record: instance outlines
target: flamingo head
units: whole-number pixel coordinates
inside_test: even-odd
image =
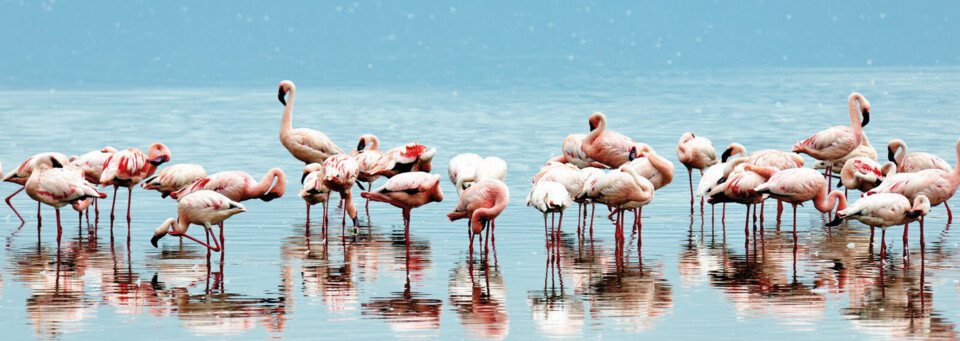
[[[154,166],[158,166],[166,162],[171,160],[172,156],[170,151],[164,144],[160,143],[154,143],[149,147],[147,161]]]
[[[589,117],[588,121],[590,130],[591,132],[601,125],[601,123],[606,121],[605,115],[603,113],[599,112],[595,112]]]
[[[279,84],[278,95],[278,99],[285,107],[287,103],[285,99],[285,95],[290,91],[295,88],[294,83],[289,80],[284,80]]]
[[[695,138],[696,136],[691,132],[685,132],[681,137],[678,144],[683,144]]]
[[[378,138],[374,135],[370,134],[366,134],[361,136],[357,147],[357,151],[361,151],[369,149],[370,150],[378,150],[379,142]]]
[[[746,150],[744,146],[738,143],[731,143],[726,150],[722,153],[721,158],[721,162],[726,163],[729,157],[735,154],[746,155]]]

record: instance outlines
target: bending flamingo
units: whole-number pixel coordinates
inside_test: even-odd
[[[146,155],[138,149],[132,148],[121,151],[111,155],[105,163],[99,182],[102,187],[113,185],[114,189],[113,202],[111,208],[111,229],[115,217],[114,212],[116,200],[116,194],[118,187],[128,187],[127,219],[129,232],[131,218],[130,211],[132,196],[132,188],[143,179],[148,177],[154,173],[159,165],[171,160],[171,154],[168,148],[160,143],[155,143],[150,146]]]
[[[792,204],[793,208],[793,219],[794,223],[793,230],[794,243],[797,243],[796,224],[796,210],[798,205],[812,200],[815,208],[819,211],[825,213],[830,213],[836,204],[839,211],[846,208],[846,197],[842,192],[835,190],[827,194],[830,189],[822,174],[813,169],[805,168],[796,168],[781,170],[774,168],[747,164],[744,166],[747,171],[754,172],[768,179],[767,181],[757,186],[753,190],[762,195],[768,195],[776,199]]]
[[[242,171],[234,171],[218,172],[200,179],[177,191],[170,194],[171,197],[178,200],[191,193],[202,190],[211,190],[222,194],[231,200],[240,202],[256,198],[265,201],[269,201],[283,196],[286,188],[286,176],[282,169],[274,168],[268,171],[259,182],[247,173]]]
[[[105,164],[109,157],[118,152],[115,148],[107,146],[99,150],[92,151],[77,157],[71,157],[69,162],[73,165],[80,168],[83,172],[87,181],[93,184],[99,184],[100,179]],[[83,202],[93,201],[95,212],[95,222],[98,222],[99,217],[98,200],[94,198]],[[90,205],[74,205],[74,210],[81,206],[87,207]]]
[[[369,192],[362,192],[361,196],[370,200],[382,202],[401,208],[405,231],[405,242],[410,243],[409,231],[411,210],[432,202],[442,202],[443,196],[440,186],[441,175],[422,172],[410,172],[397,175],[391,178],[382,186]]]
[[[583,149],[583,143],[587,136],[583,134],[571,134],[564,139],[561,146],[562,154],[548,161],[549,162],[569,163],[579,168],[595,167],[596,168],[609,168],[609,167],[590,158]]]
[[[636,145],[636,141],[616,132],[606,130],[607,121],[605,115],[599,112],[595,112],[588,119],[590,130],[583,141],[582,149],[588,158],[613,168],[619,167],[629,161],[628,157],[630,148]]]
[[[702,178],[706,168],[717,164],[717,158],[716,151],[711,141],[704,137],[697,137],[691,132],[687,132],[682,135],[678,142],[676,151],[679,161],[687,168],[690,191],[690,213],[694,214],[694,191],[692,183],[692,169],[699,169]],[[703,199],[701,196],[701,211],[703,208]]]
[[[351,151],[349,155],[354,158],[358,165],[358,185],[362,182],[368,182],[367,188],[372,189],[372,183],[382,176],[375,173],[379,163],[383,158],[383,154],[379,149],[379,141],[377,137],[371,134],[361,136],[356,150]],[[369,214],[369,199],[364,205]],[[364,189],[362,185],[359,186]]]
[[[871,230],[876,227],[880,227],[882,231],[881,259],[885,259],[885,229],[890,226],[901,225],[906,225],[926,215],[931,207],[929,199],[923,195],[919,195],[915,198],[912,207],[909,199],[899,194],[891,193],[882,193],[861,198],[845,209],[837,211],[837,218],[827,226],[834,226],[839,225],[842,219],[855,219],[870,226]]]
[[[61,153],[50,152],[37,154],[32,156],[25,161],[14,171],[7,174],[3,178],[3,182],[9,182],[24,186],[35,169],[37,161],[53,158],[61,165],[65,165],[69,163],[69,159]],[[5,200],[6,204],[12,209],[23,224],[25,221],[16,209],[12,206],[11,199],[25,189],[21,187],[10,195]],[[37,211],[38,223],[40,220],[40,203],[38,203],[38,213]]]
[[[296,158],[306,164],[313,163],[321,163],[331,156],[338,154],[343,154],[343,151],[338,147],[324,134],[315,130],[304,128],[292,129],[292,113],[294,104],[296,87],[292,81],[285,80],[280,83],[278,97],[279,101],[285,106],[283,113],[281,127],[279,135],[280,140],[284,147]],[[285,97],[289,92],[289,96],[285,99]]]
[[[842,186],[848,189],[854,189],[865,193],[882,183],[888,173],[895,172],[895,165],[892,163],[882,166],[877,162],[866,157],[858,157],[847,160],[840,172],[840,181],[837,186]]]
[[[897,173],[908,173],[917,172],[928,169],[939,169],[949,171],[953,169],[945,160],[935,155],[923,152],[909,153],[905,142],[900,139],[894,139],[888,143],[888,160],[897,164]]]
[[[48,156],[37,159],[30,176],[24,186],[28,196],[40,203],[46,204],[55,208],[57,220],[57,240],[59,249],[62,232],[62,227],[60,217],[60,208],[67,205],[89,198],[105,198],[107,194],[98,192],[95,186],[85,180],[81,170],[64,168],[64,164],[60,163],[57,156]]]
[[[654,196],[654,186],[650,181],[638,174],[631,167],[620,167],[592,180],[585,185],[578,198],[584,199],[588,198],[593,201],[605,204],[616,209],[617,214],[615,235],[618,242],[623,241],[623,221],[624,211],[639,208],[651,202]],[[639,214],[633,224],[639,226]]]
[[[831,161],[844,157],[860,145],[863,134],[862,127],[869,123],[870,104],[861,94],[854,92],[848,97],[848,107],[850,122],[850,126],[837,126],[821,131],[802,141],[797,142],[792,148],[792,152],[805,153],[818,160]],[[864,117],[861,123],[861,113]],[[830,174],[829,167],[826,173]],[[858,111],[858,102],[860,107]]]
[[[419,171],[428,172],[432,171],[432,160],[436,152],[436,148],[430,148],[415,142],[391,149],[384,153],[382,160],[380,161],[375,173],[389,178],[400,173]]]
[[[354,159],[344,154],[338,154],[327,159],[323,164],[323,174],[322,181],[323,185],[332,191],[339,193],[343,204],[344,214],[344,227],[345,225],[345,216],[349,215],[355,227],[359,227],[359,222],[357,216],[356,209],[352,200],[352,189],[357,179],[359,172],[358,165]],[[324,222],[329,219],[325,215]]]
[[[729,165],[728,161],[731,155],[735,155],[746,156],[746,151],[745,147],[738,143],[732,143],[724,151],[721,156],[721,162],[707,168],[705,172],[701,176],[700,182],[698,184],[696,193],[703,201],[703,197],[707,196],[710,191],[721,183],[721,180],[726,181],[723,179],[724,173],[729,174],[732,168],[725,170]],[[725,201],[723,204],[723,216],[725,219]],[[711,211],[713,215],[713,205],[711,205]]]
[[[246,208],[241,204],[230,199],[222,194],[208,190],[201,190],[187,194],[180,198],[177,205],[178,218],[169,218],[156,229],[154,235],[151,239],[151,243],[154,247],[158,247],[157,242],[167,234],[186,237],[206,247],[212,251],[221,251],[221,246],[217,241],[218,237],[214,234],[211,224],[222,224],[224,220],[238,213],[246,212]],[[206,243],[186,233],[190,224],[203,225],[207,239]],[[213,236],[214,246],[209,245],[210,236]],[[223,241],[223,233],[222,229],[219,238]]]
[[[464,153],[456,156],[450,160],[448,167],[448,175],[450,180],[456,188],[458,195],[462,193],[468,186],[467,183],[475,180],[477,167],[484,159],[480,155],[473,153]]]
[[[160,192],[162,198],[165,198],[174,192],[178,191],[200,179],[206,178],[207,174],[205,170],[202,166],[194,164],[176,164],[162,170],[158,173],[145,179],[141,186],[142,188],[150,190],[156,190]]]
[[[555,181],[550,180],[540,179],[540,181],[536,181],[526,199],[527,206],[533,207],[542,212],[544,216],[544,228],[545,234],[549,234],[554,240],[560,240],[560,226],[562,226],[563,216],[563,212],[569,205],[571,201],[571,196],[565,185]],[[547,218],[548,214],[555,214],[560,212],[560,225],[556,226],[554,230],[555,234],[548,233]]]
[[[323,165],[318,163],[311,163],[305,167],[301,181],[303,186],[298,195],[306,202],[307,218],[306,223],[309,228],[310,212],[310,207],[319,203],[323,205],[323,217],[327,217],[327,204],[329,200],[330,189],[323,185]],[[326,224],[325,220],[322,224]]]
[[[462,193],[455,209],[447,215],[448,219],[455,221],[464,218],[468,218],[468,232],[470,240],[470,252],[472,257],[473,251],[473,243],[474,235],[481,233],[488,222],[495,220],[508,204],[509,200],[509,191],[506,185],[502,181],[494,179],[479,181]],[[490,237],[490,231],[488,228],[487,241]]]

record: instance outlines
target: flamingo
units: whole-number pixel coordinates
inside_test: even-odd
[[[747,157],[745,147],[738,143],[732,143],[722,152],[720,163],[708,167],[702,175],[697,187],[697,196],[703,197],[708,195],[711,190],[720,184],[723,179],[724,174],[729,174],[732,169],[724,171],[729,165],[728,161],[730,156],[735,155],[739,155],[743,157]],[[725,217],[725,202],[723,208],[723,217]]]
[[[711,141],[704,137],[697,137],[691,132],[687,132],[682,135],[678,142],[676,151],[679,161],[687,168],[690,191],[691,214],[694,214],[694,193],[692,181],[692,169],[699,169],[702,178],[706,168],[718,163],[716,151]],[[703,199],[701,196],[701,211],[703,208]]]
[[[548,214],[553,214],[560,213],[560,226],[562,226],[563,215],[563,211],[568,208],[572,199],[570,193],[565,185],[555,181],[549,180],[541,179],[535,183],[526,199],[527,206],[533,207],[542,212],[544,216],[544,224],[545,234],[548,234],[547,219]],[[556,229],[556,240],[559,240],[560,230],[559,225]]]
[[[242,212],[246,212],[246,208],[241,204],[217,192],[209,190],[199,190],[185,195],[178,200],[177,208],[178,218],[169,218],[156,229],[154,235],[151,239],[151,243],[154,247],[158,247],[157,242],[167,234],[186,237],[206,247],[212,251],[221,251],[221,246],[217,241],[217,237],[212,230],[212,224],[222,224],[225,219]],[[215,246],[212,246],[195,238],[186,233],[190,224],[202,225],[205,229],[205,234],[208,239],[212,234]],[[220,238],[223,241],[223,233],[221,229]]]
[[[113,185],[114,189],[113,202],[111,208],[111,232],[113,223],[117,189],[122,186],[128,188],[128,206],[127,211],[128,233],[130,228],[129,224],[131,220],[130,209],[132,197],[132,188],[143,179],[148,177],[154,173],[159,165],[171,160],[171,154],[168,148],[160,143],[155,143],[150,146],[146,155],[140,150],[133,147],[110,155],[104,165],[99,182],[102,187]]]
[[[450,221],[455,221],[464,218],[468,218],[468,233],[470,240],[470,252],[472,257],[473,251],[473,236],[482,232],[487,222],[491,222],[497,218],[507,206],[509,201],[509,192],[508,188],[504,182],[496,179],[488,179],[476,183],[462,193],[456,207],[447,216]],[[487,238],[489,241],[490,233],[488,228]]]
[[[373,173],[385,176],[389,178],[397,174],[401,173],[417,171],[428,172],[432,171],[432,160],[436,153],[436,149],[427,147],[414,141],[413,143],[391,149],[385,152],[381,160]]]
[[[9,182],[24,186],[33,172],[38,160],[44,160],[52,158],[62,165],[69,164],[69,159],[61,153],[49,152],[34,155],[29,158],[20,165],[15,171],[7,173],[3,178],[3,182]],[[10,207],[21,221],[21,223],[25,223],[25,221],[16,209],[12,206],[11,199],[25,189],[21,187],[6,198],[5,199],[6,204]],[[40,220],[40,205],[38,202],[38,213],[37,211],[38,223]]]
[[[448,167],[448,175],[451,182],[455,185],[458,195],[460,195],[467,187],[467,182],[475,180],[476,176],[477,167],[483,159],[480,155],[473,153],[464,153],[456,156],[450,160]]]
[[[265,201],[269,201],[283,196],[286,188],[286,176],[282,169],[274,168],[268,171],[259,182],[247,173],[242,171],[228,171],[215,173],[197,180],[177,191],[170,194],[172,198],[178,200],[193,192],[204,190],[211,190],[219,193],[236,202],[240,202],[256,198]]]
[[[845,209],[837,211],[837,218],[827,226],[835,226],[840,224],[841,220],[850,219],[855,219],[870,226],[871,230],[876,227],[881,227],[882,232],[881,259],[885,258],[885,229],[890,226],[901,225],[906,225],[926,215],[930,211],[931,201],[924,195],[919,195],[914,199],[912,207],[908,198],[902,195],[894,193],[882,193],[861,198]]]
[[[769,150],[762,150],[751,153],[744,163],[747,164],[777,168],[779,170],[802,167],[804,163],[803,157],[798,154],[790,152],[785,152],[777,150],[767,149]],[[777,215],[777,221],[780,221],[782,210],[782,202],[778,200]],[[760,220],[763,221],[764,203],[761,201],[760,210]],[[828,178],[828,188],[831,183]],[[753,212],[756,214],[756,207]]]
[[[62,232],[62,227],[60,217],[60,208],[67,205],[89,198],[105,198],[107,194],[98,192],[95,186],[86,181],[82,171],[78,168],[67,168],[58,160],[59,156],[49,155],[37,159],[33,166],[30,177],[23,186],[29,197],[41,203],[54,207],[56,211],[58,235],[57,233],[58,250],[59,249]]]
[[[869,142],[866,134],[864,132],[860,145],[851,152],[843,157],[829,162],[821,160],[817,160],[813,165],[813,169],[826,169],[827,165],[830,165],[831,169],[831,173],[841,173],[843,167],[849,159],[862,157],[867,158],[873,161],[877,161],[877,152]]]
[[[577,198],[578,194],[582,192],[584,185],[589,181],[605,173],[598,168],[590,167],[579,169],[572,164],[566,163],[552,162],[541,168],[540,172],[534,176],[533,181],[534,185],[541,181],[551,181],[556,182],[564,186],[566,191],[572,200],[578,203],[579,211],[583,211],[585,216],[584,205],[590,201],[586,198],[582,200]],[[579,214],[578,212],[578,228],[580,227]]]
[[[489,179],[496,179],[501,181],[505,181],[507,174],[507,163],[502,159],[498,157],[485,157],[478,165],[475,174],[475,182],[477,182]]]
[[[847,160],[843,167],[839,172],[840,176],[840,181],[837,186],[843,186],[847,189],[855,189],[865,193],[879,185],[891,171],[895,173],[895,164],[888,162],[886,165],[882,166],[877,162],[866,157],[856,157]]]
[[[815,170],[808,168],[794,168],[783,170],[779,170],[775,168],[745,164],[745,170],[759,174],[769,179],[752,190],[762,195],[766,195],[793,205],[793,231],[794,243],[797,243],[796,224],[796,210],[798,205],[812,200],[815,208],[819,211],[825,213],[830,213],[836,204],[839,211],[847,207],[845,194],[837,190],[827,193],[830,189],[822,175]]]
[[[142,188],[150,190],[156,190],[160,192],[162,198],[165,198],[174,192],[178,191],[200,179],[207,177],[207,173],[202,166],[194,164],[177,164],[166,168],[155,174],[145,179],[141,186]]]
[[[587,136],[583,134],[571,134],[564,139],[561,146],[562,154],[548,161],[548,162],[569,163],[579,168],[585,168],[589,167],[600,168],[609,168],[609,167],[590,158],[585,152],[583,148],[583,142]]]
[[[656,190],[661,188],[672,182],[674,175],[674,167],[672,163],[664,157],[660,156],[649,146],[643,143],[639,143],[635,146],[631,147],[629,157],[630,161],[620,167],[627,167],[631,168],[639,175],[649,180]]]
[[[411,210],[432,202],[440,202],[444,199],[440,186],[441,175],[422,172],[409,172],[396,175],[391,178],[382,186],[369,192],[361,192],[361,196],[370,200],[387,203],[396,207],[401,208],[405,231],[405,239],[408,244],[410,243],[409,231]]]
[[[948,223],[952,221],[952,213],[946,203],[954,194],[960,184],[960,139],[955,146],[958,159],[958,166],[949,171],[938,169],[928,169],[913,173],[898,173],[885,179],[881,185],[868,192],[867,196],[877,193],[897,193],[905,196],[910,200],[915,200],[920,195],[926,196],[930,202],[931,206],[936,206],[942,203],[945,204],[948,214]],[[923,244],[923,228],[924,218],[920,218],[921,242]]]
[[[342,201],[345,201],[344,208],[344,227],[346,214],[350,216],[355,227],[359,227],[359,223],[356,212],[356,209],[352,200],[352,188],[356,181],[359,173],[359,169],[356,161],[352,158],[343,154],[338,154],[327,159],[323,164],[323,174],[322,181],[323,185],[332,191],[340,194]],[[325,215],[324,222],[328,220]]]
[[[727,202],[734,202],[746,205],[746,209],[745,233],[749,236],[749,227],[750,205],[755,205],[763,201],[762,195],[753,190],[755,188],[767,180],[767,179],[758,173],[747,170],[744,164],[747,158],[739,158],[729,161],[725,167],[723,177],[726,181],[713,188],[708,194],[708,203]]]
[[[372,183],[382,176],[375,173],[379,162],[383,159],[383,154],[379,149],[379,140],[375,135],[369,134],[361,136],[356,150],[350,152],[350,156],[354,158],[358,165],[358,185],[364,189],[360,182],[368,182],[368,188],[372,188]],[[365,206],[369,214],[369,201],[367,199]]]
[[[620,167],[594,179],[585,185],[578,197],[582,199],[588,199],[605,204],[616,209],[618,213],[616,221],[617,228],[616,237],[618,241],[623,239],[623,211],[638,208],[652,202],[654,194],[654,186],[650,181],[636,173],[635,169],[628,167]],[[634,224],[639,225],[639,215]]]
[[[854,92],[848,97],[848,107],[851,126],[837,126],[821,131],[802,141],[797,142],[792,148],[792,152],[805,153],[818,160],[831,161],[844,157],[860,145],[863,134],[862,128],[869,122],[870,104],[862,94]],[[828,177],[830,173],[829,167],[826,172]],[[864,117],[861,123],[861,112]],[[858,112],[858,102],[860,107]]]
[[[900,139],[894,139],[888,143],[888,160],[897,164],[897,173],[910,173],[917,172],[928,169],[940,169],[946,171],[952,171],[952,168],[947,161],[937,156],[928,153],[920,152],[912,153],[908,154],[906,143]]]
[[[629,161],[628,157],[630,148],[636,144],[636,141],[616,132],[606,130],[607,121],[605,115],[599,112],[595,112],[589,118],[590,133],[586,135],[582,143],[582,149],[589,159],[595,160],[600,163],[614,168],[619,167]]]
[[[310,211],[310,207],[319,203],[323,205],[323,214],[325,218],[327,214],[327,205],[329,198],[330,189],[323,185],[322,179],[323,177],[323,165],[318,163],[311,163],[306,166],[304,170],[303,176],[301,181],[303,186],[298,195],[306,202],[307,216],[307,224],[309,227]]]
[[[84,173],[86,180],[93,184],[98,184],[104,165],[109,157],[118,151],[109,145],[99,150],[92,151],[77,157],[71,157],[69,162],[73,165],[80,168]],[[95,205],[95,222],[98,221],[99,215],[98,202],[96,199],[84,200],[84,202],[94,201]],[[89,204],[85,205],[74,205],[75,210],[79,206],[89,207]]]
[[[321,163],[331,156],[338,154],[343,154],[343,151],[338,147],[324,134],[315,130],[304,128],[292,129],[292,113],[294,104],[296,87],[292,81],[285,80],[280,83],[278,97],[280,103],[284,105],[281,127],[279,135],[282,145],[296,158],[306,164],[313,163]],[[285,97],[289,92],[289,96]]]

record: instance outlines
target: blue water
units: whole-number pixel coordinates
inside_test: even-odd
[[[799,209],[799,244],[794,254],[789,215],[778,228],[774,208],[767,208],[762,228],[744,237],[744,207],[728,205],[726,219],[689,213],[686,170],[674,159],[675,142],[687,130],[712,139],[718,149],[737,141],[750,150],[783,149],[823,128],[847,123],[846,97],[861,91],[872,103],[872,120],[865,130],[881,156],[888,140],[901,137],[913,151],[933,152],[954,164],[960,75],[955,2],[754,2],[702,1],[678,3],[566,1],[409,3],[355,1],[312,3],[82,2],[0,1],[0,161],[7,173],[32,154],[53,150],[74,156],[106,146],[144,148],[161,141],[171,149],[174,163],[201,163],[209,173],[240,169],[258,178],[273,166],[283,168],[291,178],[285,197],[269,202],[245,201],[249,211],[227,220],[224,262],[193,244],[166,237],[157,250],[147,242],[154,228],[176,214],[174,202],[138,188],[133,193],[131,234],[121,217],[111,235],[106,200],[98,224],[81,222],[69,207],[63,211],[64,238],[58,254],[53,210],[45,206],[39,234],[34,202],[22,194],[12,200],[27,221],[23,226],[6,206],[0,206],[0,329],[11,339],[119,339],[138,334],[158,338],[413,338],[716,338],[720,339],[899,338],[957,338],[960,272],[955,257],[960,249],[941,206],[926,216],[925,246],[915,226],[905,251],[899,226],[887,232],[888,256],[881,276],[878,230],[871,253],[869,228],[855,222],[826,230],[827,217],[806,206]],[[358,237],[341,238],[339,209],[331,209],[335,224],[324,239],[315,213],[308,229],[303,201],[296,197],[302,166],[278,142],[281,111],[275,89],[282,78],[298,84],[293,126],[321,130],[345,150],[355,145],[360,134],[375,133],[385,149],[415,141],[438,149],[433,172],[445,175],[448,160],[464,151],[504,158],[509,166],[510,205],[497,221],[496,242],[484,258],[469,255],[463,224],[445,220],[457,199],[451,184],[443,180],[444,201],[413,210],[409,249],[405,243],[399,209],[375,202],[361,212]],[[586,132],[588,114],[603,110],[611,128],[650,145],[675,163],[676,177],[643,211],[642,248],[637,247],[641,233],[629,234],[624,251],[617,252],[605,207],[596,212],[593,238],[577,235],[576,207],[566,212],[560,245],[545,243],[542,214],[523,204],[531,179],[545,160],[557,155],[564,136]],[[0,195],[7,196],[18,187],[3,182]]]

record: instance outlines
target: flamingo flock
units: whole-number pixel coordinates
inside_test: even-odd
[[[837,217],[828,227],[847,219],[857,219],[872,227],[904,226],[905,241],[909,222],[919,221],[922,239],[923,219],[932,206],[945,205],[950,220],[953,215],[946,203],[960,184],[960,162],[953,168],[943,159],[927,153],[907,153],[906,143],[898,138],[888,143],[888,163],[881,164],[863,129],[870,122],[870,104],[864,96],[855,92],[848,97],[849,125],[834,126],[795,143],[789,152],[771,149],[751,152],[734,141],[719,156],[710,139],[686,131],[676,145],[677,160],[687,169],[691,217],[699,196],[701,217],[706,204],[738,203],[746,206],[745,232],[748,236],[751,207],[756,224],[758,209],[762,226],[764,201],[777,200],[778,222],[783,202],[793,206],[793,236],[797,244],[796,219],[798,206],[810,201],[817,211]],[[58,240],[61,228],[59,209],[69,204],[82,215],[92,205],[98,222],[98,201],[108,196],[97,189],[113,186],[110,220],[111,232],[115,216],[118,188],[128,188],[126,216],[128,241],[130,234],[132,190],[137,185],[177,201],[177,214],[158,225],[150,241],[154,247],[167,234],[184,237],[222,255],[225,248],[224,221],[247,210],[240,202],[253,199],[268,201],[283,197],[287,186],[286,172],[272,167],[259,181],[244,171],[228,171],[208,174],[201,164],[176,164],[160,170],[160,166],[172,160],[172,153],[163,143],[153,143],[145,153],[137,148],[118,149],[107,147],[69,158],[56,152],[35,154],[4,176],[2,180],[22,186],[5,200],[22,223],[26,221],[9,200],[23,190],[38,203],[38,227],[41,204],[53,206],[57,212]],[[549,159],[533,178],[525,203],[543,213],[545,238],[559,238],[565,210],[574,203],[578,204],[577,235],[589,231],[592,239],[596,204],[607,207],[618,247],[623,243],[628,212],[634,213],[630,226],[642,236],[642,208],[653,202],[657,191],[674,181],[674,164],[649,145],[612,130],[605,114],[596,111],[587,118],[589,130],[573,133],[561,141],[560,155]],[[286,79],[279,84],[278,99],[283,106],[279,138],[292,157],[304,162],[299,195],[305,202],[308,230],[311,205],[323,204],[322,230],[325,237],[330,219],[328,209],[332,193],[338,195],[343,212],[342,235],[347,236],[347,216],[354,231],[361,227],[353,197],[353,186],[359,186],[369,214],[369,201],[386,203],[401,209],[405,238],[410,243],[411,210],[444,199],[440,175],[431,173],[436,149],[414,142],[381,151],[379,139],[371,133],[360,135],[356,149],[346,153],[321,131],[292,126],[296,86]],[[452,221],[466,218],[470,255],[477,235],[488,244],[495,239],[495,221],[511,201],[506,181],[508,163],[499,157],[465,153],[450,158],[447,175],[459,198],[448,218]],[[187,233],[190,224],[204,226],[204,240]],[[849,189],[864,193],[857,201],[848,205]],[[802,153],[817,159],[812,168],[805,168]],[[558,214],[559,223],[548,224],[548,216]],[[699,183],[694,187],[693,170],[699,170]],[[382,177],[388,180],[377,189],[372,185]],[[845,191],[833,190],[833,178]],[[960,160],[960,139],[955,146]]]

